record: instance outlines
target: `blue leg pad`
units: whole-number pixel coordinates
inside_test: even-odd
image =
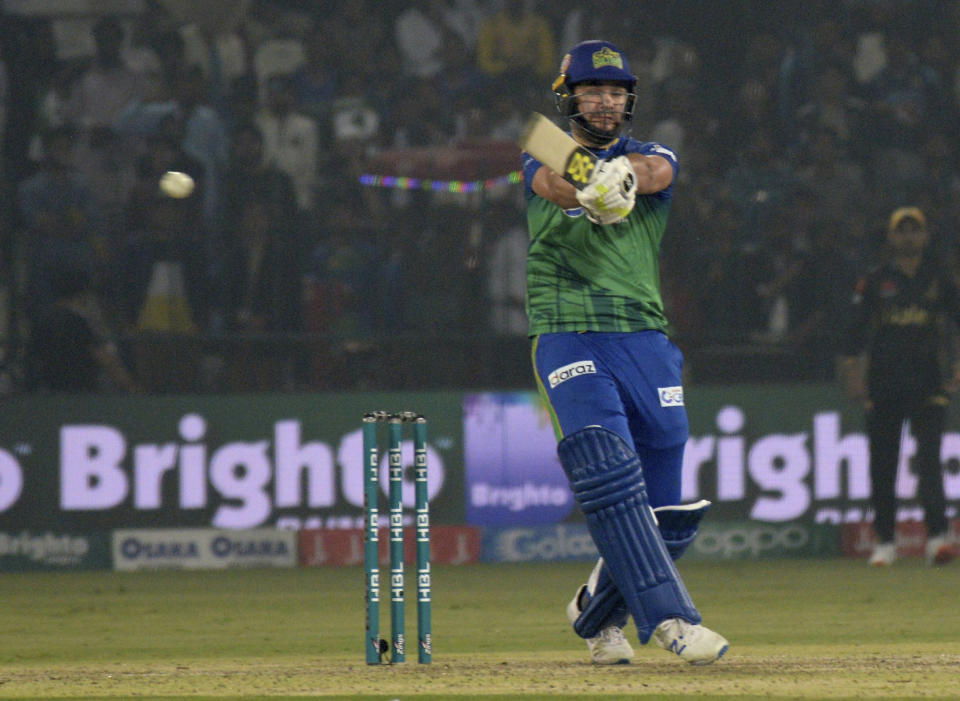
[[[613,625],[623,628],[626,624],[628,613],[626,605],[606,567],[601,559],[588,581],[587,594],[589,598],[583,607],[581,614],[574,625],[574,629],[580,637],[589,638],[597,636],[603,628]],[[695,503],[655,508],[654,512],[665,547],[674,561],[680,558],[697,535],[700,522],[711,504],[707,499]]]
[[[564,438],[558,446],[558,454],[576,499],[586,517],[588,528],[615,584],[634,620],[641,642],[647,643],[658,623],[669,618],[680,618],[696,624],[701,618],[678,574],[658,530],[657,524],[647,500],[645,485],[638,456],[620,436],[599,426],[590,426]]]

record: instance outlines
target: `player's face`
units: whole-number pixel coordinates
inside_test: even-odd
[[[916,221],[908,218],[899,223],[888,235],[888,241],[895,255],[911,256],[921,253],[925,247],[928,239],[927,228]]]
[[[612,84],[586,85],[576,85],[573,92],[578,102],[579,110],[585,120],[593,127],[605,132],[614,132],[622,122],[628,98],[628,92],[623,86]]]

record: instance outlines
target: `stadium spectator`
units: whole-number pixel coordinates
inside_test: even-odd
[[[745,224],[745,233],[755,242],[760,241],[769,221],[790,199],[796,184],[796,175],[777,143],[771,129],[757,125],[754,131],[747,134],[724,176],[724,183],[733,201],[739,207],[739,216]]]
[[[960,193],[960,150],[955,139],[951,139],[944,130],[931,130],[924,138],[921,150],[924,163],[921,176],[909,188],[917,198],[922,197],[929,203],[931,215],[943,214]],[[941,230],[954,232],[956,219],[951,226],[949,217],[945,217],[943,222],[946,226]]]
[[[955,555],[948,531],[940,449],[950,397],[960,386],[960,368],[956,345],[957,323],[960,319],[960,297],[953,277],[930,252],[926,215],[916,207],[902,207],[893,211],[888,224],[886,257],[883,264],[858,280],[842,351],[841,378],[847,395],[861,403],[865,412],[870,449],[870,479],[876,541],[870,560],[872,566],[890,566],[896,558],[895,530],[897,506],[897,478],[903,423],[908,420],[917,445],[912,465],[918,478],[918,498],[923,508],[927,531],[926,554],[928,563],[938,565],[948,562]]]
[[[102,333],[103,325],[95,313],[97,305],[89,272],[84,266],[67,264],[50,274],[49,280],[53,301],[43,308],[31,330],[26,357],[28,389],[69,393],[91,393],[103,390],[139,391],[111,339]]]
[[[554,14],[559,15],[556,20],[557,34],[560,46],[573,46],[583,41],[602,36],[620,39],[625,51],[631,54],[634,48],[624,35],[629,35],[620,9],[618,0],[598,0],[588,5],[576,4],[572,8],[560,6],[554,8]],[[638,78],[644,73],[639,63],[633,61],[631,55],[631,63]]]
[[[419,81],[410,84],[409,89],[399,96],[397,101],[399,117],[394,124],[393,141],[394,146],[402,148],[412,148],[447,145],[455,131],[453,114],[444,108],[445,98],[435,82]]]
[[[921,176],[923,164],[919,151],[923,138],[929,130],[946,126],[941,120],[951,113],[945,108],[943,88],[935,72],[920,62],[911,45],[902,36],[889,36],[887,43],[887,63],[866,87],[868,99],[867,136],[876,146],[872,152],[872,163],[876,186],[880,191],[880,197],[886,199],[895,195],[909,180]]]
[[[487,3],[482,3],[478,0],[446,0],[443,12],[444,21],[460,40],[465,48],[466,52],[470,55],[474,55],[482,21],[488,12]]]
[[[535,0],[505,1],[499,12],[484,19],[481,25],[477,46],[477,61],[481,70],[506,88],[528,92],[535,92],[543,80],[549,79],[556,66],[557,47],[554,31],[548,19],[537,11]]]
[[[708,326],[701,331],[705,340],[723,343],[742,342],[759,336],[766,330],[768,317],[765,306],[758,290],[758,282],[766,277],[770,266],[764,249],[748,241],[742,230],[743,225],[733,205],[721,203],[711,217],[712,232],[709,240],[700,239],[693,248],[690,257],[693,261],[689,268],[697,273],[689,277],[697,302],[697,308],[703,319],[708,320]]]
[[[744,142],[754,141],[753,136],[759,131],[763,133],[773,147],[780,145],[778,117],[772,88],[756,78],[751,77],[746,79],[735,87],[735,93],[728,107],[722,111],[720,132],[722,137],[718,145],[724,149],[724,153],[727,158],[736,158],[738,151],[744,148]]]
[[[250,121],[237,126],[232,135],[232,157],[224,188],[224,215],[226,230],[235,232],[245,202],[250,199],[265,199],[269,202],[271,218],[281,230],[292,232],[298,222],[296,193],[292,179],[288,174],[271,164],[265,157],[263,135],[258,126]]]
[[[799,351],[805,375],[820,381],[831,381],[835,368],[835,358],[839,354],[845,330],[845,319],[836,311],[847,306],[863,258],[856,256],[856,232],[849,232],[841,219],[830,219],[818,222],[814,221],[805,224],[809,241],[809,250],[802,251],[799,260],[801,267],[797,274],[798,282],[794,294],[788,341]],[[852,216],[849,226],[855,226]]]
[[[63,122],[51,123],[43,107],[45,96],[53,89],[56,82],[64,83],[62,66],[56,55],[51,19],[5,15],[0,18],[0,37],[8,77],[17,79],[9,81],[3,148],[4,165],[2,172],[14,185],[31,174],[36,161],[31,156],[31,150],[35,156],[41,134],[49,128],[62,126]]]
[[[112,15],[107,15],[96,22],[92,29],[96,50],[88,68],[82,72],[72,87],[66,113],[69,121],[84,133],[98,129],[109,129],[113,121],[131,101],[143,99],[151,93],[149,76],[133,71],[120,53],[124,43],[125,31],[120,21]]]
[[[60,269],[68,265],[84,266],[90,276],[95,276],[104,252],[98,251],[94,243],[99,232],[96,206],[88,185],[73,165],[74,130],[66,126],[47,130],[42,137],[44,159],[40,162],[38,172],[21,182],[17,191],[17,203],[19,219],[24,228],[27,256],[27,293],[24,300],[27,317],[34,318],[39,308],[44,307],[54,300],[50,282]]]
[[[213,233],[219,228],[222,178],[229,156],[229,136],[223,120],[206,102],[204,77],[199,67],[194,66],[171,76],[171,99],[160,102],[133,101],[114,119],[113,128],[120,134],[144,139],[161,136],[175,139],[185,153],[201,164],[204,185],[202,209],[206,228]]]
[[[292,227],[283,225],[285,220],[274,216],[277,208],[268,189],[250,191],[240,205],[233,236],[225,254],[226,262],[224,269],[227,275],[221,292],[231,305],[227,330],[245,332],[297,332],[301,329],[302,310],[301,293],[303,258]]]
[[[265,101],[270,99],[270,82],[272,78],[279,76],[288,76],[302,66],[307,58],[303,39],[298,35],[307,29],[313,22],[307,22],[304,27],[296,28],[289,23],[280,23],[278,27],[283,27],[278,35],[266,38],[259,43],[255,50],[253,60],[253,70],[261,89],[262,99]]]
[[[497,228],[486,260],[486,292],[489,300],[490,328],[495,334],[525,336],[527,332],[528,322],[525,311],[526,273],[526,255],[530,237],[521,222],[515,219],[513,203],[508,201],[497,205],[490,217],[491,224]]]
[[[904,4],[885,0],[877,2],[858,2],[852,5],[845,19],[851,31],[855,48],[852,60],[852,65],[857,82],[861,86],[867,86],[886,68],[890,61],[890,40],[897,35],[905,36],[907,27],[921,27],[924,20],[929,21],[929,16],[924,17],[923,7],[929,7],[931,3]]]
[[[290,176],[294,186],[298,205],[302,211],[311,211],[315,201],[318,170],[318,128],[316,122],[298,109],[290,76],[273,75],[267,82],[267,103],[257,112],[256,123],[263,135],[264,161]]]
[[[247,49],[237,29],[240,15],[227,3],[208,4],[201,21],[191,23],[178,28],[183,41],[185,63],[190,66],[200,66],[206,81],[205,90],[208,102],[222,117],[226,118],[230,87],[235,79],[246,73],[249,61]]]
[[[814,9],[807,7],[808,17],[797,28],[786,41],[779,69],[778,84],[780,116],[784,121],[784,127],[788,136],[792,128],[791,124],[795,114],[802,106],[818,99],[817,77],[823,74],[831,66],[837,67],[853,81],[852,65],[854,49],[848,28],[835,17],[823,16]]]
[[[377,0],[353,0],[347,3],[338,3],[331,25],[331,34],[328,38],[336,46],[337,68],[341,85],[358,83],[362,93],[372,100],[386,99],[398,88],[389,81],[383,77],[396,75],[401,62],[392,34],[394,14],[384,10],[387,6]],[[357,27],[362,27],[362,31],[357,31]]]
[[[503,97],[506,93],[496,90],[489,90],[489,80],[479,69],[473,57],[459,38],[455,36],[445,45],[446,53],[445,61],[447,68],[436,80],[437,86],[444,100],[452,106],[453,122],[454,126],[451,141],[461,140],[485,131],[487,126],[475,124],[481,120],[482,110],[479,106]],[[475,122],[471,127],[467,124],[471,122]]]
[[[173,87],[176,83],[178,77],[186,73],[189,67],[186,52],[186,46],[183,37],[176,28],[162,28],[149,26],[143,28],[148,44],[152,49],[156,57],[159,67],[160,84],[155,95],[150,96],[144,101],[149,102],[162,102],[173,98]]]
[[[257,114],[261,107],[259,88],[255,77],[249,73],[237,77],[231,84],[226,114],[224,121],[227,131],[232,137],[236,129],[242,124],[255,122]]]
[[[444,68],[445,44],[450,33],[444,17],[444,2],[440,0],[415,0],[398,14],[393,26],[394,38],[401,60],[402,75],[410,78],[429,79],[441,73]]]
[[[359,178],[369,167],[369,154],[385,147],[402,147],[410,144],[402,140],[402,128],[407,116],[398,114],[395,122],[389,123],[386,117],[394,111],[401,98],[397,95],[393,100],[365,89],[362,84],[350,80],[343,88],[331,107],[332,150],[325,156],[324,161],[337,164],[335,171],[328,169],[318,176],[318,186],[327,200],[345,196],[362,201],[365,211],[364,216],[378,222],[383,222],[398,215],[395,204],[397,200],[402,201],[407,193],[402,191],[379,192],[372,188],[359,186]],[[429,117],[432,129],[434,114]],[[446,113],[442,119],[451,119]]]
[[[123,237],[131,232],[144,229],[154,199],[156,198],[161,177],[168,171],[175,171],[189,174],[194,178],[195,188],[189,201],[183,204],[194,209],[194,216],[201,217],[200,204],[203,199],[205,184],[202,165],[184,151],[182,144],[173,134],[163,132],[143,139],[143,153],[138,157],[124,208],[123,224]]]
[[[810,98],[798,109],[794,118],[792,142],[793,147],[800,147],[809,142],[815,131],[822,128],[829,129],[847,153],[860,159],[869,145],[863,136],[866,103],[852,91],[853,77],[841,64],[832,63],[823,66],[812,78],[814,86],[810,93]]]
[[[196,216],[190,199],[173,199],[156,191],[152,199],[141,204],[146,208],[143,228],[133,230],[123,243],[114,264],[116,293],[122,320],[128,330],[192,334],[204,328],[209,294],[206,254],[201,221]]]
[[[64,106],[64,119],[77,129],[76,154],[77,167],[90,185],[103,219],[104,229],[112,239],[122,228],[123,208],[133,179],[134,159],[127,143],[110,128],[114,120],[131,102],[157,94],[158,76],[135,70],[129,65],[123,52],[125,29],[119,18],[106,14],[93,25],[92,30],[96,51],[87,67],[71,85],[68,100]]]
[[[361,174],[405,175],[396,168],[372,167],[369,156],[392,147],[454,145],[470,139],[512,139],[518,129],[517,110],[506,110],[505,94],[546,114],[554,113],[553,98],[542,82],[529,80],[544,56],[545,78],[550,79],[558,57],[541,36],[621,36],[639,82],[634,130],[675,147],[684,166],[677,175],[687,206],[675,208],[665,248],[679,251],[663,269],[665,303],[686,310],[671,317],[708,333],[713,327],[696,323],[703,279],[687,270],[686,250],[704,254],[700,240],[711,241],[716,215],[735,197],[745,224],[734,228],[738,239],[718,255],[719,279],[737,279],[755,289],[740,292],[751,315],[757,281],[774,252],[764,233],[792,203],[772,181],[794,177],[818,199],[806,238],[828,231],[872,231],[876,204],[889,195],[913,200],[927,213],[944,260],[953,265],[955,241],[948,234],[960,211],[956,138],[960,67],[952,34],[958,12],[952,5],[923,0],[913,3],[861,2],[797,4],[731,3],[674,3],[663,12],[634,23],[630,2],[607,0],[586,10],[570,3],[481,3],[474,0],[426,1],[443,29],[442,49],[434,58],[443,65],[427,86],[414,89],[401,76],[404,64],[394,33],[398,18],[419,12],[420,3],[360,0],[316,6],[273,0],[251,0],[224,22],[207,21],[199,11],[187,22],[164,3],[134,3],[143,9],[121,15],[134,36],[119,52],[120,64],[155,85],[156,93],[143,96],[140,105],[178,104],[182,78],[193,65],[200,102],[221,120],[220,138],[184,139],[187,117],[173,112],[149,138],[79,138],[76,164],[94,196],[98,224],[90,230],[98,247],[107,246],[131,225],[141,230],[148,207],[136,204],[155,195],[155,176],[162,163],[178,162],[196,178],[198,198],[206,201],[207,254],[220,251],[238,216],[206,182],[211,143],[220,143],[224,159],[230,133],[265,109],[256,75],[293,70],[293,108],[317,124],[314,203],[349,194],[363,202],[363,215],[403,230],[407,221],[458,215],[444,208],[451,200],[474,204],[477,196],[356,185]],[[5,7],[0,27],[8,79],[7,115],[3,167],[11,191],[43,164],[37,134],[73,121],[81,86],[91,82],[100,58],[85,72],[84,44],[50,31],[51,21],[21,16]],[[415,237],[402,236],[371,247],[377,268],[395,271],[418,251]],[[881,116],[877,99],[883,104],[923,104],[923,116],[914,124],[898,125],[895,111]],[[482,57],[502,59],[521,34],[521,55],[500,62],[495,75],[481,71]],[[755,133],[782,170],[752,163]],[[327,236],[326,222],[302,218],[300,227],[316,242]],[[518,100],[514,83],[504,91],[502,79],[512,71],[524,77],[530,95]],[[116,33],[105,32],[100,50],[108,63],[117,61]],[[99,31],[117,27],[116,17],[96,11],[88,19]],[[872,255],[867,234],[836,242]],[[831,147],[823,128],[837,137],[836,164],[826,155]],[[473,271],[457,269],[458,284],[474,285]],[[83,102],[94,111],[110,109],[113,99]],[[793,306],[790,317],[798,323],[812,312]],[[226,84],[230,103],[225,115],[219,102]],[[58,29],[81,21],[52,17]],[[892,138],[876,138],[872,126],[884,128]],[[538,29],[522,35],[529,15]],[[399,317],[378,313],[377,325]],[[28,246],[10,243],[5,270],[12,252]],[[730,319],[734,329],[751,326],[742,320]],[[121,204],[138,217],[122,218]],[[100,157],[88,158],[90,141]]]
[[[850,156],[844,142],[839,140],[831,128],[821,127],[810,133],[804,147],[798,155],[794,165],[798,187],[805,189],[815,201],[818,219],[836,222],[841,221],[846,212],[859,206],[867,197],[865,177],[861,165]],[[784,202],[784,208],[789,208],[789,204]]]
[[[229,388],[263,391],[282,386],[292,378],[294,345],[278,341],[278,334],[298,333],[302,330],[304,257],[292,227],[283,223],[290,219],[275,218],[276,207],[270,189],[248,191],[246,198],[238,204],[238,216],[222,255],[221,278],[216,281],[218,288],[215,293],[226,313],[224,332],[240,335],[240,340],[230,344],[225,366]]]
[[[337,46],[329,40],[332,22],[328,19],[312,30],[304,39],[305,60],[290,76],[296,103],[302,112],[313,119],[317,124],[320,139],[324,148],[329,148],[330,120],[330,106],[337,95],[340,79],[335,67],[339,61],[335,51]]]

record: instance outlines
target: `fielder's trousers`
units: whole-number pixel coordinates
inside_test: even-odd
[[[909,419],[913,436],[916,442],[916,452],[912,461],[913,471],[918,477],[918,499],[924,510],[928,536],[932,537],[946,532],[945,499],[940,454],[941,440],[946,420],[947,400],[944,395],[931,396],[918,393],[912,397],[901,395],[875,398],[873,408],[865,414],[870,447],[871,498],[875,513],[875,529],[878,542],[893,542],[897,504],[896,481],[901,444],[901,433],[904,422]]]

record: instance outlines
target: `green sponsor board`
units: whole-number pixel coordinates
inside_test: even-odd
[[[690,503],[703,499],[713,502],[706,521],[749,520],[766,523],[806,522],[832,524],[864,521],[869,515],[869,451],[860,408],[844,398],[833,384],[702,387],[692,387],[683,399],[690,419],[690,436],[685,449],[681,481],[681,502]],[[570,493],[555,454],[555,444],[547,414],[534,393],[475,394],[465,408],[465,433],[468,498],[467,515],[473,524],[489,526],[536,526],[556,521],[583,522],[581,511],[562,498]],[[954,413],[941,445],[948,515],[954,515],[960,501],[960,434]],[[906,433],[898,492],[905,509],[915,509],[918,481],[908,462],[916,450],[915,440]]]
[[[556,464],[555,442],[548,422],[536,420],[542,410],[534,401],[510,404],[533,413],[519,431],[480,431],[465,419],[464,408],[471,394],[440,392],[148,397],[15,397],[0,414],[0,531],[96,532],[120,528],[221,527],[362,528],[362,414],[372,410],[414,410],[428,417],[428,454],[432,520],[439,524],[464,524],[466,496],[483,497],[486,511],[504,499],[513,525],[526,525],[519,507],[553,502],[567,485],[537,478],[555,490],[527,489],[536,465]],[[728,521],[839,523],[864,521],[869,511],[869,455],[861,410],[829,385],[690,387],[684,399],[691,427],[682,476],[682,502],[710,499],[713,505],[705,523]],[[949,515],[955,515],[960,499],[960,430],[953,412],[941,448]],[[897,489],[904,507],[916,507],[917,476],[904,468]],[[466,430],[490,450],[476,450],[475,485],[465,478]],[[413,507],[412,440],[405,434],[405,502]],[[908,433],[904,442],[904,467],[917,447]],[[562,520],[583,520],[575,508]],[[489,436],[508,436],[515,442],[497,441]],[[503,457],[492,465],[487,453]],[[517,423],[497,415],[492,420]]]
[[[763,523],[748,521],[705,522],[701,526],[698,536],[683,555],[684,559],[709,560],[727,560],[802,557],[827,557],[840,555],[840,526],[799,521],[780,523]]]
[[[727,560],[804,557],[828,557],[841,555],[841,527],[800,521],[784,523],[762,523],[746,521],[704,522],[697,537],[682,556],[684,560]],[[585,524],[569,523],[548,526],[483,529],[481,559],[490,562],[577,560],[594,560],[599,555]]]
[[[0,572],[13,572],[47,570],[78,570],[109,569],[113,566],[109,534],[102,533],[82,534],[65,534],[59,528],[56,532],[23,530],[14,532],[0,531]]]
[[[690,420],[691,436],[685,449],[682,488],[683,502],[705,498],[714,502],[706,521],[746,519],[774,523],[800,520],[833,524],[864,520],[869,510],[869,452],[862,411],[832,384],[693,387],[686,392],[685,403]],[[960,425],[956,412],[952,412],[941,446],[946,496],[953,513],[960,502]],[[916,504],[917,481],[907,461],[917,448],[911,435],[905,434],[898,495],[904,504]]]
[[[224,528],[291,527],[360,527],[362,520],[363,480],[361,418],[366,411],[417,411],[428,419],[428,465],[432,515],[435,523],[463,522],[463,452],[461,396],[454,393],[360,393],[346,394],[131,397],[20,397],[0,415],[0,530],[45,529],[77,533],[125,527],[215,527]],[[405,434],[404,453],[412,507],[412,437]],[[386,436],[381,437],[381,459],[386,462]],[[383,485],[387,485],[387,471],[382,469]]]

